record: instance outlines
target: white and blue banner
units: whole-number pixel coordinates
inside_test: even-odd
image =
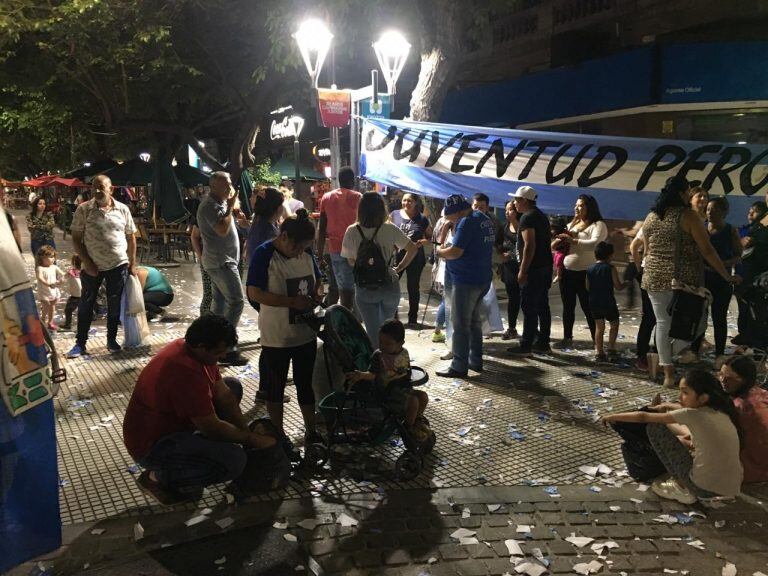
[[[590,194],[596,198],[605,218],[637,220],[644,219],[667,178],[680,173],[692,181],[697,181],[713,195],[726,195],[731,206],[729,221],[745,222],[748,206],[755,201],[764,199],[768,187],[768,147],[704,142],[624,138],[375,119],[367,119],[363,126],[361,175],[370,180],[440,198],[459,193],[469,198],[478,191],[487,194],[493,206],[502,206],[520,185],[530,185],[539,192],[539,208],[550,214],[571,214],[577,195]]]

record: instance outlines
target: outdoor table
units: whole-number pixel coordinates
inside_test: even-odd
[[[163,236],[163,243],[159,245],[157,257],[158,261],[161,262],[172,265],[179,265],[172,257],[171,250],[170,238],[174,236],[184,236],[189,237],[191,233],[189,231],[177,228],[167,227],[150,228],[147,231],[148,236]]]

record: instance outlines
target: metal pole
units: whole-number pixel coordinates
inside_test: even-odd
[[[330,131],[331,165],[331,182],[333,188],[338,188],[338,173],[340,166],[340,155],[339,128],[331,128]]]
[[[300,145],[299,140],[297,135],[294,141],[294,148],[295,170],[295,177],[293,193],[295,198],[298,198],[299,194],[300,170]]]
[[[360,110],[359,102],[353,100],[352,105],[352,115],[350,123],[350,164],[356,175],[359,175],[359,160],[360,156],[359,133],[359,120],[358,118]]]

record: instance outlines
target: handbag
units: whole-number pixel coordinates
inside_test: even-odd
[[[675,250],[674,269],[672,283],[673,297],[668,308],[668,312],[671,318],[669,333],[670,338],[683,340],[691,342],[703,333],[707,325],[701,321],[712,298],[711,294],[706,288],[691,286],[678,280],[679,268],[681,253],[681,241],[682,231],[679,224],[684,210],[680,210],[677,222],[677,233]]]

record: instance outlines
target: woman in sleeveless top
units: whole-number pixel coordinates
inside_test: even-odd
[[[569,250],[564,260],[564,267],[559,284],[563,310],[563,320],[564,336],[558,347],[569,348],[573,346],[573,328],[575,321],[575,311],[577,298],[585,316],[593,341],[595,332],[595,324],[589,306],[589,299],[586,283],[586,268],[595,262],[594,251],[598,243],[606,240],[609,232],[601,214],[597,202],[593,196],[579,195],[575,204],[573,220],[568,224],[566,233],[560,234],[551,242],[554,250],[558,242],[568,242]]]
[[[496,245],[502,260],[500,277],[504,283],[508,299],[507,307],[508,327],[502,337],[503,341],[519,337],[516,328],[516,324],[520,309],[520,287],[517,280],[519,269],[519,260],[517,252],[517,230],[519,222],[519,215],[514,206],[514,202],[510,199],[505,206],[506,221],[498,235]]]
[[[710,242],[725,266],[730,271],[740,260],[742,249],[736,228],[727,223],[725,219],[729,211],[729,205],[726,197],[715,197],[710,200],[707,207],[707,226]],[[716,369],[724,360],[724,353],[727,336],[727,313],[733,293],[733,286],[724,280],[713,270],[708,265],[705,269],[705,286],[712,294],[711,312],[715,339]],[[691,348],[694,353],[698,355],[702,338],[695,341]]]
[[[691,187],[685,177],[675,176],[668,179],[653,208],[643,224],[643,237],[645,257],[642,286],[648,293],[656,318],[656,345],[659,357],[659,365],[663,367],[665,387],[676,387],[673,354],[691,343],[677,340],[673,342],[669,335],[671,319],[668,309],[673,297],[672,279],[696,287],[701,286],[703,277],[703,258],[721,278],[732,285],[739,280],[729,273],[709,240],[709,235],[702,221],[695,211],[687,207]],[[679,258],[675,257],[679,241]]]

